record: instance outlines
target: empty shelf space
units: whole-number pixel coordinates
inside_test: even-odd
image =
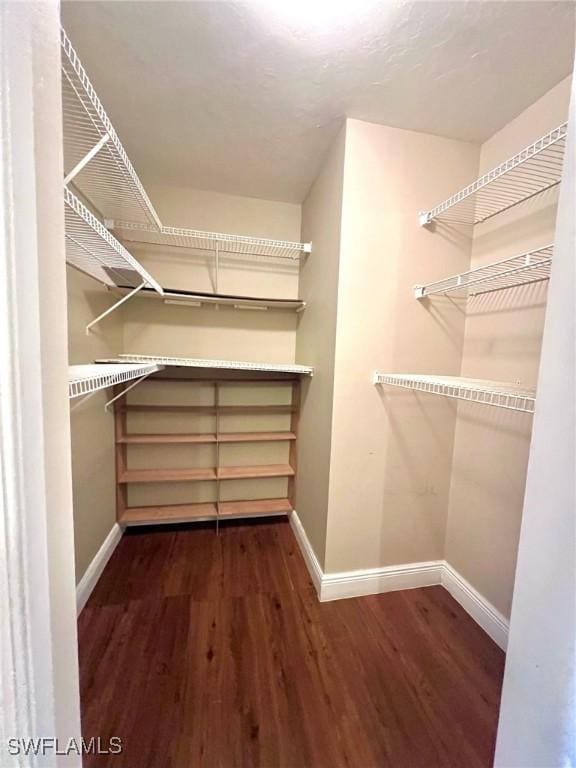
[[[125,241],[158,245],[195,250],[217,251],[222,254],[234,254],[248,256],[257,256],[296,260],[311,252],[311,244],[265,238],[237,235],[166,226],[162,225],[159,230],[153,226],[130,221],[115,221],[115,228],[120,238]]]
[[[174,433],[172,434],[137,434],[133,433],[120,437],[117,442],[121,444],[131,444],[144,445],[149,444],[153,445],[162,444],[205,444],[216,443],[216,435],[207,433],[183,434]]]
[[[220,517],[242,517],[276,515],[282,515],[292,513],[292,506],[288,499],[268,499],[264,500],[252,500],[219,502],[218,507],[218,512]]]
[[[192,413],[215,414],[217,409],[215,405],[182,405],[166,404],[162,405],[158,404],[130,404],[122,406],[120,409],[130,412],[185,412]]]
[[[155,280],[69,189],[64,188],[65,210],[66,261],[70,265],[108,286],[129,285],[133,288],[143,284],[162,294],[162,288]]]
[[[118,358],[103,360],[101,362],[111,363],[116,362],[124,363],[131,362],[155,363],[167,367],[187,367],[205,369],[219,369],[256,372],[279,373],[313,376],[314,367],[291,363],[275,363],[240,361],[220,360],[180,357],[172,357],[148,355],[121,354]]]
[[[176,469],[129,469],[121,472],[118,478],[118,483],[154,483],[177,482],[211,481],[216,479],[216,472],[215,468],[178,468]]]
[[[129,364],[125,365],[111,365],[89,364],[87,365],[77,365],[69,366],[69,398],[86,395],[111,386],[152,374],[157,371],[162,370],[162,366]]]
[[[476,224],[486,220],[558,184],[561,180],[567,131],[567,123],[563,123],[503,163],[494,168],[466,187],[428,211],[419,214],[421,225],[429,224],[436,219],[461,224]]]
[[[215,503],[197,503],[191,504],[134,507],[125,509],[119,517],[118,522],[122,525],[170,524],[194,521],[215,519],[217,515],[217,507]]]
[[[218,436],[218,442],[223,443],[261,442],[270,442],[289,441],[296,440],[296,434],[292,432],[241,432],[239,433],[220,433]]]
[[[138,294],[139,298],[163,299],[164,303],[179,306],[201,307],[206,305],[215,306],[228,306],[236,309],[287,310],[299,312],[305,309],[306,303],[298,299],[285,299],[215,294],[187,291],[177,291],[169,289],[164,289],[163,296],[159,296],[155,291],[145,288]],[[115,293],[126,294],[130,291],[129,287],[114,289]]]
[[[221,467],[217,469],[217,473],[218,479],[224,480],[241,479],[249,479],[279,477],[288,477],[296,475],[294,470],[290,465],[284,464],[279,465],[269,465],[239,466]]]
[[[376,372],[374,379],[374,383],[414,390],[430,394],[463,400],[518,411],[533,413],[535,404],[535,390],[512,383],[447,376],[424,375],[418,374],[392,374]]]
[[[553,245],[548,245],[541,248],[502,260],[428,284],[415,286],[415,297],[420,299],[428,296],[437,294],[460,293],[471,296],[480,294],[528,284],[549,279],[553,252]]]

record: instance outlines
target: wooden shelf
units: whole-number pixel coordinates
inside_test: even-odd
[[[118,483],[152,483],[175,482],[206,481],[216,480],[216,472],[215,468],[179,468],[175,469],[128,469],[118,475]]]
[[[182,434],[177,433],[165,434],[141,434],[133,433],[122,436],[117,442],[123,444],[138,444],[142,445],[151,444],[199,444],[216,443],[216,435],[208,433]]]
[[[124,395],[115,402],[116,478],[117,519],[120,524],[128,526],[180,523],[208,520],[286,515],[293,510],[297,455],[296,449],[300,395],[300,382],[296,379],[289,380],[291,391],[291,404],[222,405],[222,387],[240,381],[224,378],[208,382],[214,389],[212,403],[204,405],[180,405],[153,403],[128,404]],[[157,446],[161,445],[190,446],[202,444],[215,445],[214,466],[203,467],[151,468],[129,468],[129,445]],[[189,482],[213,482],[215,501],[207,503],[185,503],[130,507],[128,503],[129,484],[165,484]],[[214,424],[209,432],[157,433],[128,433],[128,412],[159,413],[214,414]],[[222,466],[223,453],[217,449],[220,444],[246,444],[274,442],[284,443],[288,449],[283,464],[270,464]],[[272,431],[223,432],[221,418],[229,414],[286,414],[290,417],[283,429]],[[269,479],[285,477],[285,490],[271,490],[266,492],[283,494],[286,498],[222,500],[222,496],[230,495],[231,485],[224,485],[224,481]],[[260,371],[256,371],[243,384],[263,384]],[[252,486],[245,484],[245,491],[234,493],[235,497],[252,494]],[[246,455],[243,461],[251,461]]]
[[[285,514],[289,514],[292,510],[292,506],[288,499],[269,499],[265,500],[252,500],[219,502],[218,507],[219,517],[236,517],[261,516]]]
[[[289,514],[293,509],[288,499],[266,499],[258,500],[230,501],[217,503],[176,504],[172,505],[148,506],[127,508],[120,516],[118,522],[123,525],[131,526],[140,525],[171,524],[206,520],[214,520],[218,516],[222,518],[249,517],[259,517]]]
[[[230,479],[245,479],[275,477],[289,477],[295,474],[294,468],[287,464],[282,464],[278,465],[233,466],[227,467],[220,467],[217,471],[218,479],[226,480]]]
[[[290,465],[284,464],[277,465],[265,465],[235,466],[215,468],[140,469],[128,469],[121,473],[118,479],[118,483],[150,483],[208,481],[219,479],[244,479],[278,477],[289,477],[295,474],[294,470]]]
[[[223,414],[252,414],[256,413],[269,414],[289,414],[294,412],[293,406],[289,405],[258,405],[220,406],[217,408],[213,405],[179,405],[135,404],[124,406],[124,410],[132,412],[182,412],[212,414],[218,413]]]
[[[289,441],[296,440],[296,434],[292,432],[241,432],[239,433],[220,433],[218,436],[218,442],[223,443],[263,442],[268,442]]]
[[[125,435],[117,441],[121,444],[153,445],[162,444],[201,444],[228,443],[267,442],[276,442],[297,440],[295,433],[289,432],[240,432],[238,433],[222,433],[218,435],[207,433],[181,434],[177,433],[163,434],[140,434],[134,433]]]
[[[127,508],[119,517],[118,522],[123,525],[163,524],[215,519],[217,515],[217,508],[215,503],[198,503],[194,504],[148,506]]]

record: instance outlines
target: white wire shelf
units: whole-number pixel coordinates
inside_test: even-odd
[[[102,389],[145,376],[163,370],[161,365],[147,363],[145,364],[93,364],[69,366],[69,398],[87,395]]]
[[[153,227],[133,221],[114,221],[114,229],[120,238],[125,241],[153,244],[197,250],[218,251],[223,254],[231,254],[268,257],[297,260],[304,254],[311,252],[311,244],[273,239],[235,235],[197,230],[162,226],[159,231]]]
[[[420,225],[426,225],[435,220],[439,220],[462,224],[478,224],[560,183],[561,179],[567,131],[567,123],[563,123],[503,163],[494,168],[468,186],[430,210],[419,214]]]
[[[419,299],[438,294],[459,293],[471,296],[547,280],[550,276],[553,251],[553,244],[518,255],[428,284],[414,286],[415,297]]]
[[[210,306],[228,306],[236,309],[275,310],[287,310],[299,312],[305,310],[306,304],[303,300],[278,299],[203,293],[197,293],[190,291],[172,291],[165,288],[162,296],[150,289],[144,289],[138,293],[138,297],[162,300],[166,304],[195,307]],[[113,288],[114,293],[124,295],[129,292],[130,288]]]
[[[65,210],[66,260],[71,265],[102,283],[109,286],[130,286],[135,287],[143,283],[162,295],[163,289],[86,207],[68,188],[64,188]]]
[[[98,361],[104,363],[126,363],[155,364],[167,367],[189,367],[207,369],[220,369],[244,371],[257,371],[262,372],[294,374],[312,376],[314,372],[313,367],[290,363],[280,364],[261,362],[255,362],[220,360],[144,355],[121,354],[117,360],[110,359]]]
[[[158,216],[141,183],[112,124],[101,103],[65,31],[61,28],[61,56],[65,177],[74,174],[74,183],[105,219],[127,219],[157,227],[161,226]]]
[[[376,372],[374,376],[374,383],[398,387],[441,396],[528,413],[534,413],[535,399],[536,394],[534,388],[526,388],[514,383],[510,383],[448,376],[440,376],[413,374],[392,374]]]

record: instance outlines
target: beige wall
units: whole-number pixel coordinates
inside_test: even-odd
[[[505,768],[574,765],[576,756],[576,743],[574,737],[574,693],[576,685],[576,657],[574,643],[576,620],[576,558],[575,539],[576,477],[576,310],[574,299],[576,284],[576,228],[574,216],[576,205],[576,86],[574,82],[564,180],[560,196],[554,255],[543,341],[538,400],[531,445],[507,658],[494,766]]]
[[[301,297],[309,303],[298,328],[296,354],[297,361],[315,366],[315,376],[303,384],[298,447],[298,478],[296,486],[296,509],[320,564],[324,568],[328,505],[328,496],[330,465],[337,307],[345,137],[344,127],[330,150],[321,170],[302,207],[302,240],[313,242],[313,253],[302,265],[300,280]]]
[[[208,307],[200,308],[166,305],[157,300],[141,298],[130,302],[125,311],[124,348],[126,352],[146,354],[176,355],[275,362],[294,362],[296,332],[298,317],[293,311],[271,310],[263,311]],[[178,188],[151,186],[148,191],[163,223],[168,225],[296,241],[300,241],[300,206],[296,205]],[[218,290],[222,293],[281,298],[298,298],[298,262],[274,259],[248,260],[235,256],[222,257]],[[157,246],[131,244],[129,248],[164,287],[211,292],[214,288],[214,255],[210,252],[200,252]]]
[[[104,406],[110,395],[110,390],[104,390],[83,401],[79,398],[70,401],[71,413],[72,456],[76,576],[78,583],[116,521],[114,449],[114,427],[112,413],[105,413]],[[94,280],[68,266],[67,271],[68,294],[69,364],[82,364],[91,363],[98,358],[114,356],[122,351],[122,309],[115,313],[96,326],[88,336],[85,332],[85,325],[114,302],[114,297]]]
[[[532,421],[528,415],[460,403],[458,409],[445,553],[446,559],[506,617],[510,612]],[[548,283],[544,282],[470,298],[467,305],[466,327],[461,370],[463,376],[536,384]],[[558,192],[556,188],[474,228],[472,259],[473,267],[553,243]],[[567,119],[570,83],[568,77],[484,144],[480,156],[480,174],[487,171]]]
[[[459,373],[464,320],[462,307],[450,301],[420,303],[414,299],[413,285],[469,267],[470,238],[440,228],[435,234],[419,226],[418,213],[476,176],[479,150],[473,145],[423,134],[351,120],[347,122],[338,307],[326,571],[335,572],[442,558],[443,552],[455,413],[454,403],[389,388],[374,387],[373,371]]]

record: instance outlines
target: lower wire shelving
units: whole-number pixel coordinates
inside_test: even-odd
[[[480,267],[469,271],[451,276],[428,284],[418,285],[414,287],[415,298],[419,299],[439,294],[457,293],[470,296],[501,290],[547,280],[550,276],[553,252],[553,245],[548,245],[543,247]]]
[[[75,365],[69,366],[69,399],[85,395],[125,382],[143,377],[162,370],[162,366],[153,363],[135,364],[97,364]]]
[[[459,377],[412,374],[396,374],[376,372],[374,376],[374,383],[378,385],[387,385],[481,404],[493,406],[515,411],[534,413],[536,392],[534,388],[527,388],[515,383],[511,383]]]

